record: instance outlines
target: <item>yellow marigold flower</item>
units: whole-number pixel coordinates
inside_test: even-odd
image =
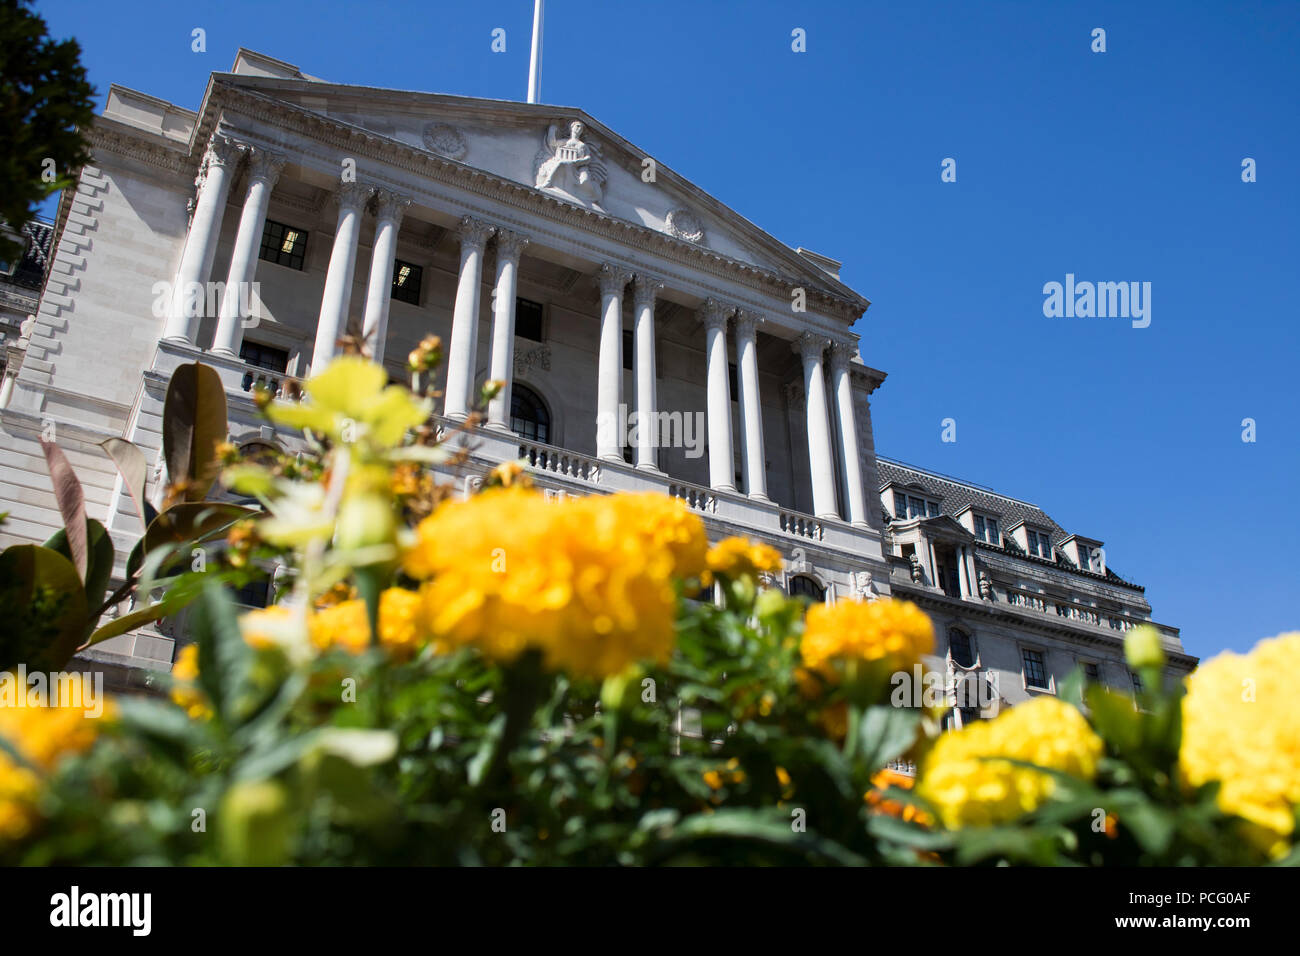
[[[43,776],[53,771],[67,755],[88,751],[98,734],[98,721],[86,715],[84,708],[44,706],[0,706],[0,735],[30,766],[16,761],[5,749],[0,749],[0,841],[20,839],[28,832],[37,815],[35,804],[41,789]]]
[[[284,644],[283,631],[292,626],[293,610],[285,605],[273,605],[268,607],[248,611],[239,618],[241,633],[246,643],[255,648],[265,648]]]
[[[405,569],[414,577],[427,580],[422,589],[425,621],[432,634],[452,646],[473,645],[492,658],[509,661],[529,647],[542,651],[547,666],[583,676],[602,677],[623,672],[630,664],[644,660],[665,661],[675,642],[676,580],[696,576],[703,570],[707,545],[701,522],[677,500],[651,494],[594,496],[548,504],[541,495],[518,487],[490,490],[465,501],[446,504],[417,527],[416,542],[405,556]]]
[[[170,695],[172,701],[184,709],[191,719],[206,719],[212,715],[212,710],[202,692],[197,688],[196,683],[199,674],[198,657],[199,648],[197,644],[190,644],[182,648],[172,666],[172,677],[181,684],[172,688]]]
[[[370,629],[364,600],[356,599],[339,603],[311,615],[308,620],[308,631],[313,644],[323,650],[340,648],[356,654],[370,647]],[[383,647],[403,655],[410,655],[423,644],[422,633],[419,623],[421,601],[418,594],[401,588],[390,588],[381,593],[378,622],[380,642]]]
[[[720,773],[716,770],[710,770],[703,774],[704,781],[711,789],[716,790],[720,789],[723,785],[724,781]]]
[[[840,601],[833,605],[815,604],[808,609],[801,647],[801,655],[805,665],[830,677],[836,674],[836,662],[862,661],[880,664],[889,671],[909,669],[933,649],[933,627],[929,617],[912,603],[885,599],[872,602]]]
[[[710,572],[717,575],[732,577],[744,575],[755,577],[762,573],[768,573],[780,570],[782,562],[780,552],[766,544],[754,543],[743,537],[733,536],[720,541],[707,552],[707,566]]]
[[[982,721],[940,736],[920,767],[918,793],[935,807],[947,828],[1003,823],[1035,809],[1053,794],[1056,782],[1048,775],[1007,761],[1020,760],[1087,780],[1093,779],[1104,745],[1076,708],[1053,697],[1040,697],[1014,707],[990,721]]]
[[[1226,652],[1202,665],[1187,678],[1187,694],[1182,704],[1183,724],[1180,763],[1183,779],[1194,787],[1213,780],[1221,781],[1218,803],[1224,811],[1242,817],[1258,827],[1248,834],[1273,856],[1284,852],[1294,828],[1293,808],[1300,803],[1300,710],[1296,702],[1296,685],[1300,677],[1300,632],[1292,632],[1259,642],[1248,655]]]

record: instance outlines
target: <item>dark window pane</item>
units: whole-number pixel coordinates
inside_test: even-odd
[[[1040,651],[1028,649],[1022,649],[1022,655],[1026,682],[1028,686],[1040,689],[1048,689],[1044,660]]]
[[[543,329],[542,325],[544,308],[542,304],[521,298],[516,298],[516,310],[515,331],[516,337],[539,342],[543,341]]]
[[[949,648],[951,659],[957,664],[964,667],[970,667],[974,665],[974,656],[970,636],[962,631],[954,629],[948,631],[949,641]]]
[[[287,350],[272,347],[245,339],[242,343],[240,349],[240,357],[246,363],[255,367],[279,373],[285,373],[287,369],[289,356]]]
[[[303,271],[307,232],[284,224],[268,220],[265,226],[259,255],[261,259]]]
[[[422,281],[422,267],[395,259],[392,292],[392,298],[418,306]]]
[[[549,412],[539,396],[526,386],[516,383],[512,386],[511,399],[511,429],[517,434],[524,438],[549,444]]]
[[[825,601],[825,590],[810,576],[800,574],[790,578],[788,586],[788,593],[792,596],[804,595],[819,603]]]
[[[1087,682],[1095,684],[1100,682],[1099,672],[1099,668],[1097,664],[1093,662],[1086,662],[1084,665],[1084,672]]]
[[[622,335],[622,367],[626,370],[633,370],[633,334],[631,330],[623,330]]]

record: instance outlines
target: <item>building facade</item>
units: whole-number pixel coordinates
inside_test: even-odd
[[[395,379],[404,379],[405,356],[427,334],[442,337],[445,358],[439,376],[444,424],[465,420],[484,381],[507,383],[468,440],[473,470],[523,458],[551,496],[648,489],[676,496],[701,515],[713,538],[740,533],[773,543],[787,558],[779,585],[826,601],[908,592],[937,614],[953,600],[1002,622],[975,590],[953,597],[939,582],[960,515],[932,560],[922,542],[943,537],[928,515],[914,526],[876,504],[881,481],[872,435],[870,397],[886,376],[862,360],[852,328],[870,303],[840,281],[835,260],[784,245],[578,109],[331,84],[269,57],[241,50],[230,73],[213,73],[197,113],[115,85],[88,135],[94,159],[61,200],[46,286],[0,417],[0,495],[10,512],[0,544],[45,539],[60,523],[37,440],[52,431],[84,482],[90,515],[104,519],[118,549],[118,574],[142,528],[100,442],[125,436],[159,463],[164,390],[174,368],[198,360],[216,369],[226,386],[232,442],[298,448],[299,437],[273,429],[257,413],[251,392],[260,385],[284,395],[341,351],[340,339],[357,337]],[[141,630],[86,652],[94,664],[126,674],[171,666],[175,634]],[[1005,582],[991,550],[968,570]],[[166,483],[160,464],[149,481],[152,495]],[[978,547],[966,541],[960,551],[974,562]]]

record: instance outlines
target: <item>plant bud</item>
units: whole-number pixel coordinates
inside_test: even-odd
[[[1132,628],[1125,640],[1125,654],[1130,667],[1136,670],[1148,667],[1162,668],[1166,659],[1159,632],[1150,625],[1145,624]]]

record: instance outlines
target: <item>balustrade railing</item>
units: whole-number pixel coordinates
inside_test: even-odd
[[[789,534],[808,538],[812,540],[819,540],[823,539],[824,529],[822,523],[815,518],[795,512],[781,510],[779,514],[779,526],[781,530]]]
[[[601,466],[597,460],[545,444],[525,441],[520,441],[518,446],[520,458],[537,471],[596,485],[600,481]]]

